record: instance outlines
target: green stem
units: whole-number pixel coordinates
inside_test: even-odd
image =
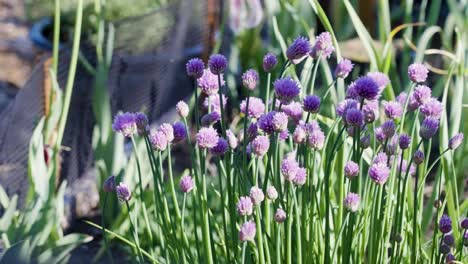
[[[63,104],[62,112],[60,116],[58,128],[57,133],[57,138],[54,152],[54,156],[52,160],[56,160],[59,151],[61,146],[66,123],[70,106],[71,98],[73,91],[74,82],[76,71],[79,51],[82,21],[83,7],[83,0],[78,0],[78,3],[76,11],[76,17],[74,30],[72,51],[68,74],[67,81],[65,88],[65,92]]]
[[[54,21],[54,28],[53,43],[54,41],[53,48],[53,55],[52,68],[55,74],[57,74],[58,70],[58,66],[60,42],[60,19],[61,13],[60,4],[60,0],[55,0]]]
[[[140,248],[138,235],[137,230],[136,230],[132,220],[130,207],[128,201],[125,201],[128,212],[128,215],[131,227],[131,230],[134,235],[134,238],[137,251],[138,255],[138,263],[142,263],[144,262],[142,254]]]
[[[105,247],[107,253],[111,263],[113,264],[114,262],[113,257],[109,248],[107,237],[105,230],[105,209],[107,201],[108,196],[108,192],[105,192],[104,197],[103,206],[102,204],[101,220],[102,234]]]

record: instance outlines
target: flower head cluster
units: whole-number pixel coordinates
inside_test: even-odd
[[[270,144],[269,138],[267,136],[263,136],[261,135],[259,136],[258,136],[252,141],[251,146],[253,153],[259,157],[261,157],[266,154],[269,148]]]
[[[127,113],[122,113],[115,116],[114,121],[112,127],[115,132],[119,132],[120,133],[126,137],[130,137],[137,133],[138,132],[136,120],[136,115],[133,113],[125,112]]]
[[[254,241],[256,233],[256,226],[254,222],[252,221],[248,221],[241,226],[239,233],[239,240],[244,242],[247,241]]]
[[[352,64],[350,60],[346,59],[342,59],[338,64],[335,69],[335,74],[337,78],[346,78],[352,70],[354,65],[355,64]]]
[[[244,86],[245,87],[249,90],[254,90],[257,86],[259,81],[259,77],[258,73],[254,70],[252,69],[248,69],[242,76],[242,82]]]
[[[249,103],[248,108],[248,112],[247,116],[251,118],[259,118],[265,111],[265,106],[262,100],[262,99],[255,97],[250,97],[248,100]],[[241,113],[246,114],[247,104],[247,100],[243,100],[240,105],[240,109]]]
[[[209,57],[208,65],[210,70],[213,74],[218,75],[223,74],[227,67],[227,61],[226,57],[220,54],[214,54]]]
[[[270,53],[268,53],[264,56],[263,61],[263,68],[265,72],[270,72],[275,68],[277,64],[277,60],[276,56]]]
[[[126,184],[121,182],[120,184],[116,186],[116,191],[118,199],[122,202],[127,202],[131,199],[132,195],[130,187]]]
[[[377,157],[374,161],[374,162],[369,169],[369,177],[376,183],[380,185],[384,185],[390,175],[390,169],[387,165],[387,160],[381,160],[383,159],[381,157],[377,156]],[[385,159],[386,159],[386,155],[385,154]]]
[[[321,101],[319,97],[314,95],[309,95],[305,97],[303,103],[304,111],[311,113],[318,113],[320,108],[320,105]]]
[[[408,75],[411,81],[416,83],[425,82],[428,76],[428,69],[423,64],[417,63],[412,63],[408,68]]]
[[[331,34],[328,32],[323,32],[317,36],[315,40],[315,43],[310,53],[310,56],[315,59],[321,56],[325,58],[328,58],[333,53],[335,49],[333,46]]]
[[[199,130],[199,131],[196,136],[196,141],[199,147],[207,149],[210,149],[214,147],[218,144],[219,138],[217,131],[212,127],[204,127]]]
[[[286,57],[287,55],[288,60],[295,64],[297,63],[310,52],[311,48],[310,42],[307,38],[300,36],[298,36],[288,48],[286,52]]]
[[[202,60],[198,58],[192,58],[194,59],[190,59],[186,64],[186,71],[187,75],[195,79],[201,78],[203,74],[205,67],[205,66]]]
[[[204,94],[208,95],[208,96],[217,94],[219,89],[218,76],[214,74],[210,71],[206,69],[205,69],[202,76],[197,79],[198,87],[201,89]],[[224,86],[225,82],[222,74],[221,76],[220,74],[221,86]]]
[[[297,123],[298,122],[302,119],[303,113],[302,105],[298,102],[294,101],[289,104],[282,107],[282,109],[291,119]]]
[[[290,103],[293,99],[299,95],[300,90],[299,83],[291,78],[292,77],[285,77],[287,78],[278,79],[273,83],[275,94],[278,99],[281,103],[286,105]]]
[[[360,203],[360,198],[358,194],[350,192],[351,193],[348,193],[343,202],[344,205],[349,211],[354,212],[358,211]]]
[[[189,193],[194,187],[194,182],[192,178],[193,177],[186,175],[188,176],[183,176],[180,181],[179,186],[183,193]]]

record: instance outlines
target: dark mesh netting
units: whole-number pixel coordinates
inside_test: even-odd
[[[181,1],[142,15],[113,22],[115,32],[114,53],[107,86],[110,95],[113,115],[118,111],[135,111],[144,110],[151,121],[155,121],[178,101],[188,96],[192,88],[190,81],[185,76],[185,61],[190,57],[201,53],[206,30],[205,19],[205,1]],[[28,81],[0,116],[0,183],[9,195],[19,194],[21,203],[24,199],[27,188],[27,165],[29,141],[36,124],[44,113],[44,85],[48,67],[44,63],[48,57],[44,57],[35,67]],[[94,78],[79,62],[63,144],[67,149],[63,154],[61,177],[70,183],[84,175],[93,166],[92,139],[94,119],[91,103]],[[63,88],[66,82],[70,57],[70,47],[66,47],[61,51],[58,75],[59,85]],[[84,44],[81,50],[84,57],[94,66],[96,60],[93,48]]]

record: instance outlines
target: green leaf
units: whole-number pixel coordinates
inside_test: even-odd
[[[7,208],[9,206],[10,200],[7,194],[1,185],[0,186],[0,206],[3,208]]]
[[[0,233],[5,232],[7,231],[12,223],[12,222],[16,209],[18,197],[17,195],[14,195],[9,204],[6,210],[0,220]]]
[[[344,3],[355,29],[365,48],[369,56],[371,62],[370,67],[371,65],[371,70],[377,70],[380,61],[378,53],[377,53],[374,45],[371,36],[360,19],[349,0],[344,0]]]
[[[30,193],[36,193],[44,201],[48,200],[49,196],[49,179],[45,162],[44,155],[44,147],[43,136],[42,132],[44,127],[44,118],[42,118],[39,123],[36,127],[33,133],[30,144],[29,151],[28,174],[29,179],[31,184],[30,189]]]

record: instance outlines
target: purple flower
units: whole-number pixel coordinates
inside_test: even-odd
[[[304,185],[307,179],[307,173],[305,168],[299,167],[299,168],[296,173],[296,175],[293,180],[293,183],[299,186],[300,186]]]
[[[441,254],[445,255],[449,253],[450,253],[450,246],[447,245],[443,243],[441,243],[439,247],[439,250]]]
[[[364,123],[364,117],[362,112],[358,109],[349,109],[346,113],[345,120],[348,125],[355,127],[361,127]]]
[[[252,221],[248,221],[241,226],[241,228],[239,232],[239,240],[243,242],[248,241],[254,241],[256,233],[256,226],[254,222]]]
[[[275,130],[273,126],[273,116],[274,116],[276,112],[275,111],[271,111],[261,116],[258,121],[258,126],[264,133],[269,134],[273,133]]]
[[[202,60],[198,58],[192,58],[194,59],[190,59],[186,64],[186,71],[187,75],[195,79],[196,79],[200,78],[203,74],[203,73],[205,66]]]
[[[464,218],[464,219],[460,221],[460,227],[464,229],[468,229],[468,218]]]
[[[439,230],[443,233],[445,234],[450,232],[452,229],[452,222],[449,216],[444,214],[442,216],[439,221]]]
[[[185,124],[181,122],[176,122],[172,125],[173,129],[173,132],[174,138],[173,142],[176,143],[186,139],[187,136]]]
[[[351,179],[359,175],[359,165],[356,163],[352,161],[348,161],[345,166],[344,169],[345,176]]]
[[[247,116],[251,118],[258,118],[263,114],[265,110],[265,106],[263,102],[260,98],[254,97],[250,97],[249,99],[248,114]],[[241,113],[246,114],[246,107],[247,103],[246,100],[243,100],[240,105],[240,109]]]
[[[357,108],[359,103],[356,100],[352,99],[345,99],[345,100],[339,103],[336,107],[336,112],[338,116],[345,118],[346,111],[347,111],[350,109],[355,109]]]
[[[219,112],[215,111],[210,113],[209,113],[202,116],[201,119],[201,125],[207,127],[211,126],[217,122],[221,120],[221,116]]]
[[[322,149],[324,145],[325,135],[321,129],[314,129],[313,131],[309,133],[308,138],[308,145],[314,149],[316,150],[320,150]]]
[[[297,144],[299,144],[304,143],[304,142],[307,137],[307,132],[304,127],[305,126],[297,125],[293,133],[293,141]]]
[[[208,61],[208,65],[210,70],[213,74],[218,75],[223,74],[227,67],[227,61],[226,57],[220,54],[214,54],[212,55],[211,55]]]
[[[272,200],[273,201],[277,199],[278,197],[278,193],[275,187],[273,186],[268,186],[266,192],[267,195],[266,195],[268,199]]]
[[[113,122],[112,129],[116,132],[120,133],[126,137],[130,137],[137,133],[138,131],[137,129],[136,118],[135,114],[127,112],[125,113],[121,113],[116,115]]]
[[[275,112],[272,118],[272,124],[274,131],[279,132],[284,131],[287,129],[288,121],[288,116],[283,112]]]
[[[167,139],[163,132],[159,131],[155,131],[157,132],[151,134],[150,137],[150,141],[153,148],[157,150],[162,151],[166,150],[168,142],[167,143]]]
[[[357,95],[361,98],[363,98],[367,100],[377,100],[380,95],[380,89],[376,82],[371,78],[369,77],[359,77],[354,83],[354,88]]]
[[[401,117],[403,113],[403,110],[401,104],[395,101],[391,101],[389,102],[385,102],[383,103],[384,107],[384,111],[386,115],[389,119],[396,119]]]
[[[411,81],[417,83],[423,82],[426,81],[428,74],[428,69],[423,64],[417,63],[412,63],[408,68],[408,75]]]
[[[382,131],[386,138],[387,139],[391,138],[395,133],[396,127],[395,123],[391,120],[385,122],[381,125]]]
[[[164,123],[159,126],[158,131],[162,133],[166,138],[167,143],[171,143],[174,139],[174,131],[172,125],[167,123]]]
[[[398,142],[398,138],[396,135],[394,136],[388,140],[385,150],[385,151],[389,156],[394,155],[397,149]]]
[[[444,107],[442,103],[440,102],[435,98],[429,98],[425,103],[421,105],[420,110],[422,114],[426,117],[433,117],[439,119],[440,119],[442,113],[444,109]]]
[[[455,241],[455,240],[452,234],[446,234],[445,236],[444,234],[443,240],[446,245],[453,246]]]
[[[446,257],[446,263],[449,264],[455,263],[456,259],[454,255],[450,253],[448,253]]]
[[[302,111],[302,105],[298,102],[293,101],[290,104],[283,106],[282,110],[292,119],[296,122],[297,122],[301,121],[303,109]]]
[[[138,112],[136,113],[135,114],[135,121],[137,128],[137,130],[140,135],[143,135],[146,131],[148,124],[148,120],[147,116],[144,113]]]
[[[411,137],[409,135],[405,134],[401,134],[399,137],[399,145],[400,149],[404,149],[403,150],[408,148],[411,142]]]
[[[219,89],[218,78],[219,77],[208,70],[205,69],[203,72],[203,75],[199,78],[197,80],[198,85],[204,94],[208,95],[208,96],[217,94]],[[224,75],[220,75],[221,83],[222,87],[225,83],[223,76]]]
[[[382,127],[376,127],[374,131],[375,137],[380,143],[384,143],[384,142],[386,139],[386,137],[383,131]]]
[[[279,140],[281,141],[285,141],[289,136],[289,131],[287,130],[282,130],[284,131],[280,131],[278,135],[279,136]]]
[[[119,201],[124,202],[128,202],[131,198],[132,196],[131,191],[128,185],[124,183],[121,182],[116,188],[117,198],[118,196]]]
[[[360,203],[360,198],[358,194],[350,192],[351,193],[348,193],[343,202],[344,205],[349,211],[354,212],[358,211]]]
[[[179,186],[183,193],[189,193],[194,187],[194,182],[192,178],[193,177],[187,176],[183,176],[180,181]]]
[[[387,164],[388,156],[383,152],[379,152],[375,157],[373,161],[373,165],[374,164],[380,163]]]
[[[315,59],[319,57],[317,56],[322,56],[326,58],[330,57],[330,56],[334,51],[335,50],[333,46],[332,39],[332,38],[329,32],[322,32],[321,34],[316,37],[314,46],[313,47],[310,53],[310,56]]]
[[[376,83],[379,88],[380,92],[387,86],[390,82],[389,78],[384,73],[380,72],[369,72],[366,76],[370,78]]]
[[[268,137],[266,136],[258,136],[252,141],[251,146],[253,153],[259,157],[261,157],[266,154],[269,148],[270,142]]]
[[[263,58],[263,68],[265,72],[270,72],[275,68],[277,64],[277,60],[276,56],[271,53],[267,53]]]
[[[420,106],[430,99],[432,95],[432,91],[431,90],[428,86],[422,85],[417,85],[414,90],[413,96],[416,101],[417,101]]]
[[[254,186],[252,187],[251,187],[249,195],[254,205],[260,205],[260,204],[264,199],[265,197],[263,191],[259,187],[255,186]]]
[[[376,183],[380,185],[381,185],[385,184],[390,174],[390,170],[386,164],[387,163],[382,163],[378,162],[380,163],[374,163],[369,169],[369,175],[372,180]]]
[[[378,102],[376,101],[369,101],[363,106],[362,110],[364,115],[365,122],[367,123],[371,123],[375,121],[379,114],[379,109]]]
[[[283,223],[286,219],[286,213],[283,209],[279,208],[278,208],[275,213],[274,218],[277,223]]]
[[[439,127],[439,120],[436,118],[432,117],[428,117],[424,119],[421,125],[420,132],[421,133],[419,133],[422,138],[428,140],[434,136],[436,134]]]
[[[413,155],[413,160],[416,165],[422,164],[424,162],[425,158],[425,157],[424,153],[420,150],[416,150],[414,154]]]
[[[300,60],[310,52],[311,47],[308,39],[304,37],[300,36],[298,36],[288,48],[286,52],[287,57],[293,64],[297,64]]]
[[[204,108],[208,111],[211,107],[211,112],[219,112],[220,114],[220,104],[219,95],[217,94],[213,94],[206,98],[205,99],[203,103]],[[223,93],[222,97],[222,101],[223,105],[224,108],[226,106],[227,98],[226,98]]]
[[[299,95],[300,90],[298,82],[294,80],[290,77],[284,77],[286,78],[277,79],[273,84],[275,90],[275,94],[278,99],[281,103],[286,105],[290,103],[295,97]]]
[[[238,144],[238,140],[234,133],[230,130],[227,130],[226,133],[227,138],[229,145],[231,149],[235,149],[236,148]]]
[[[318,113],[320,108],[320,105],[321,101],[319,97],[314,95],[309,95],[305,97],[303,102],[305,111],[311,113]]]
[[[104,182],[102,187],[104,192],[112,192],[116,189],[116,185],[115,176],[109,176]]]
[[[214,155],[215,156],[220,156],[224,155],[224,154],[229,148],[228,142],[224,139],[223,138],[219,138],[217,143],[215,146],[210,149],[210,153]]]
[[[292,182],[294,179],[298,170],[299,170],[299,165],[295,159],[290,157],[286,157],[286,158],[282,160],[280,169],[282,174],[285,178],[288,181]]]
[[[254,90],[257,86],[259,81],[259,77],[258,73],[254,70],[252,69],[248,69],[242,76],[242,82],[244,86],[245,87],[250,90]]]
[[[242,198],[241,196],[237,204],[237,212],[242,216],[247,216],[252,214],[253,210],[253,203],[251,198],[247,196],[243,196]]]
[[[350,60],[346,59],[342,59],[338,64],[335,69],[335,74],[337,78],[346,78],[352,70],[354,65],[352,64]]]
[[[181,118],[186,118],[188,116],[189,112],[189,108],[187,104],[183,101],[179,101],[176,105],[176,110],[178,114]]]
[[[196,141],[199,147],[206,149],[209,149],[214,147],[217,145],[219,138],[217,131],[212,127],[204,127],[199,130],[199,131],[196,136]]]
[[[370,138],[370,134],[367,134],[361,138],[360,141],[360,147],[364,149],[366,149],[370,147],[370,142],[371,144]]]
[[[463,245],[466,247],[468,247],[468,232],[464,232],[463,237]]]
[[[257,123],[251,123],[247,129],[247,138],[249,141],[252,140],[256,137],[257,137],[258,133],[258,128]]]

